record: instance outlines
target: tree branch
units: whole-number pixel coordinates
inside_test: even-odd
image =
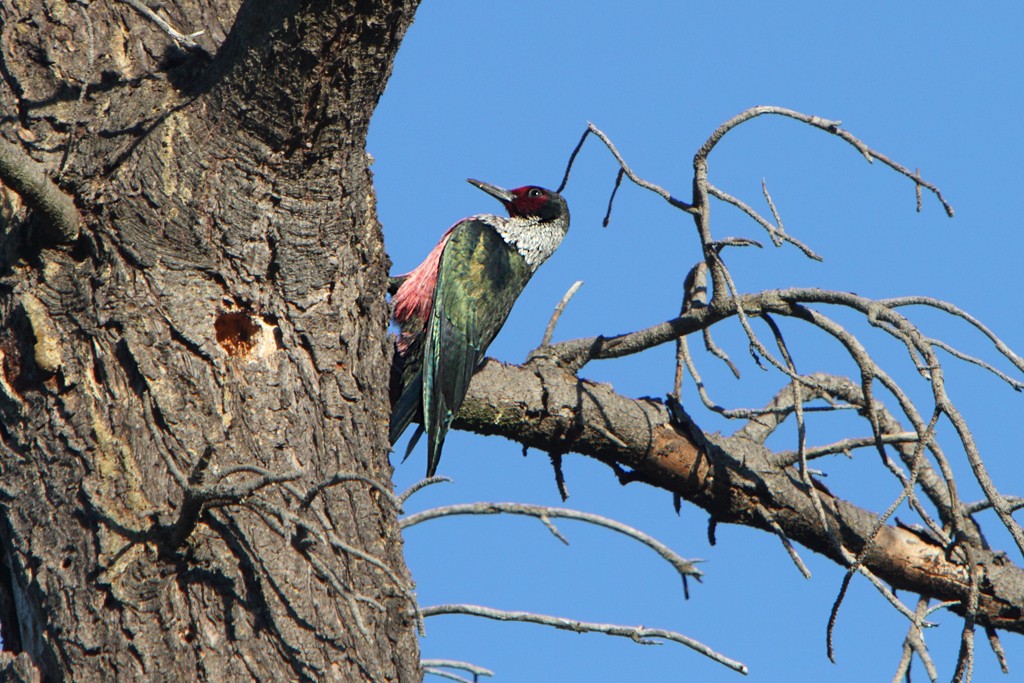
[[[474,681],[478,680],[480,676],[494,677],[494,672],[488,669],[467,662],[445,659],[423,659],[420,663],[424,670],[424,674],[429,673],[454,680],[464,681],[468,680],[442,670],[448,668],[465,671],[469,673],[474,677]]]
[[[700,560],[686,560],[658,540],[634,528],[603,516],[571,509],[514,503],[487,502],[483,503],[453,505],[430,509],[407,516],[400,521],[400,528],[403,530],[420,523],[441,517],[459,515],[515,514],[535,517],[543,521],[554,534],[565,543],[568,543],[550,523],[550,518],[564,518],[604,527],[623,534],[646,545],[657,553],[676,570],[685,584],[687,577],[692,576],[700,580],[702,572],[693,565]]]
[[[705,160],[724,135],[737,126],[754,118],[764,115],[775,115],[791,118],[839,137],[858,150],[869,163],[876,159],[903,175],[914,181],[916,192],[922,187],[934,194],[949,217],[954,217],[954,209],[944,198],[940,190],[932,184],[923,180],[918,173],[894,161],[887,156],[869,147],[850,132],[841,128],[842,122],[837,120],[830,120],[781,107],[771,106],[757,106],[744,111],[724,123],[716,129],[696,154],[697,159]]]
[[[205,31],[200,31],[187,35],[183,34],[156,13],[145,4],[139,0],[121,0],[119,1],[130,6],[141,15],[153,23],[162,31],[180,45],[191,50],[200,51],[204,49],[193,39],[205,33]]]
[[[579,379],[549,359],[536,358],[524,367],[487,362],[474,378],[456,426],[483,434],[498,434],[533,448],[579,452],[609,464],[631,468],[635,478],[678,495],[708,511],[716,522],[738,523],[778,533],[775,523],[787,537],[848,567],[846,559],[821,525],[809,492],[790,468],[776,466],[778,455],[740,435],[726,438],[704,435],[684,415],[680,424],[662,402],[651,399],[632,400],[615,393],[610,387]],[[872,545],[860,561],[867,570],[896,588],[959,604],[953,610],[962,613],[973,589],[965,568],[935,540],[899,526],[879,525],[879,516],[852,504],[814,483],[830,528],[837,530],[843,547],[854,554]],[[980,573],[977,621],[1001,629],[1024,634],[1024,571],[1001,554],[978,547],[975,551]]]
[[[82,218],[71,197],[63,192],[47,175],[43,167],[31,158],[20,148],[0,138],[0,182],[18,194],[28,207],[39,213],[53,240],[59,243],[69,243],[77,239],[82,222]]]
[[[660,629],[652,629],[641,626],[635,627],[581,621],[559,617],[518,611],[514,612],[467,604],[449,604],[428,607],[420,610],[424,617],[446,614],[463,614],[503,621],[515,621],[540,624],[579,633],[592,632],[629,638],[640,644],[657,644],[652,638],[667,640],[682,644],[738,672],[747,673],[747,667],[741,663],[726,657],[700,642],[676,632]]]

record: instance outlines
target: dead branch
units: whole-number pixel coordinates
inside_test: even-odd
[[[615,393],[610,387],[581,380],[548,359],[537,358],[523,367],[488,362],[476,375],[456,425],[480,433],[501,435],[530,447],[542,448],[551,443],[561,443],[565,449],[629,468],[637,479],[669,491],[707,510],[717,522],[735,522],[775,532],[773,522],[791,539],[846,566],[869,542],[873,546],[862,559],[862,566],[893,587],[957,604],[950,608],[961,613],[970,593],[970,582],[964,567],[942,542],[900,526],[885,524],[878,528],[879,516],[856,506],[815,484],[830,528],[837,530],[842,546],[852,555],[844,557],[821,525],[806,487],[788,471],[773,464],[777,455],[741,434],[728,437],[705,435],[691,423],[680,424],[663,403],[650,399],[632,400]],[[1024,634],[1024,619],[1017,603],[1024,586],[1024,569],[1007,563],[1004,555],[984,549],[976,550],[980,570],[978,622]]]
[[[18,194],[28,207],[39,213],[43,223],[56,242],[61,243],[70,243],[77,239],[83,220],[72,198],[61,190],[47,175],[43,167],[31,158],[20,148],[0,138],[0,182]]]
[[[869,163],[876,159],[915,182],[915,191],[922,187],[933,194],[942,205],[949,218],[954,216],[953,207],[945,200],[937,187],[921,179],[920,175],[868,146],[852,134],[841,128],[842,122],[829,120],[781,107],[771,106],[757,106],[744,111],[722,124],[708,139],[695,155],[695,160],[705,160],[716,145],[729,131],[749,120],[764,115],[776,115],[791,118],[834,135],[845,141],[859,151]]]
[[[186,35],[179,31],[144,3],[139,0],[120,0],[120,2],[128,5],[145,18],[151,22],[182,47],[195,51],[202,51],[203,49],[194,39],[204,34],[206,30],[196,32]]]
[[[675,569],[685,583],[689,576],[700,580],[702,572],[693,565],[701,560],[686,560],[656,539],[634,528],[612,519],[591,513],[565,508],[514,503],[484,502],[438,507],[410,515],[400,520],[400,528],[404,530],[417,524],[446,516],[466,515],[514,514],[534,517],[541,520],[557,538],[568,545],[568,542],[549,521],[553,518],[560,518],[576,520],[610,529],[623,534],[651,548]]]
[[[773,203],[769,202],[771,208],[776,217],[777,225],[773,225],[743,201],[709,184],[708,194],[724,202],[735,206],[768,232],[776,246],[780,246],[783,241],[794,245],[804,253],[807,257],[817,261],[824,261],[822,257],[798,239],[784,232]]]
[[[423,659],[420,663],[424,670],[424,674],[429,673],[454,680],[464,681],[468,680],[445,671],[443,670],[448,668],[470,672],[476,682],[480,676],[490,677],[494,676],[494,672],[488,669],[467,662],[445,659]]]
[[[398,500],[402,505],[413,495],[420,490],[428,486],[440,483],[450,483],[453,481],[451,478],[443,476],[435,476],[429,478],[423,479],[410,486],[408,489],[398,496]]]
[[[840,607],[855,573],[865,577],[911,624],[899,670],[906,671],[914,651],[933,673],[922,633],[930,597],[964,617],[956,680],[971,674],[975,626],[1024,632],[1024,570],[989,550],[971,513],[992,508],[1024,555],[1024,529],[1012,518],[1020,499],[1005,495],[993,484],[965,420],[946,392],[941,354],[989,372],[1017,391],[1024,390],[1024,382],[979,356],[923,333],[900,308],[922,304],[976,327],[1002,358],[1024,374],[1024,362],[990,329],[954,305],[921,296],[874,300],[850,293],[808,288],[775,289],[746,294],[737,285],[721,253],[723,246],[752,243],[741,238],[715,239],[708,206],[711,196],[739,209],[766,231],[777,246],[788,241],[810,258],[821,259],[809,246],[789,235],[763,178],[761,187],[772,221],[710,182],[708,158],[725,134],[762,115],[782,115],[841,138],[870,162],[877,160],[913,181],[918,211],[923,189],[934,195],[950,218],[955,212],[935,186],[841,128],[841,123],[778,107],[752,107],[720,125],[694,155],[693,198],[689,203],[635,173],[606,134],[591,123],[572,152],[561,188],[587,136],[595,135],[619,163],[605,221],[606,226],[623,177],[693,217],[702,246],[702,261],[688,274],[679,316],[633,333],[573,340],[549,346],[550,331],[524,368],[486,366],[475,378],[457,424],[481,433],[500,433],[529,447],[587,454],[607,464],[620,479],[639,480],[671,491],[675,501],[685,498],[711,512],[711,523],[735,522],[773,531],[802,572],[808,574],[791,540],[824,554],[847,569],[826,630],[830,657],[832,632]],[[700,330],[709,354],[724,359],[739,377],[739,370],[710,337],[710,327],[733,318],[740,324],[757,365],[780,372],[786,383],[771,404],[762,408],[728,407],[713,402],[687,343],[687,335]],[[575,376],[589,361],[627,356],[668,342],[676,343],[676,367],[670,406],[650,399],[632,401]],[[887,471],[900,482],[900,491],[882,514],[869,513],[841,499],[814,479],[808,460],[873,447]],[[839,324],[832,311],[852,312],[905,347],[913,368],[928,381],[932,397],[919,407],[856,333]],[[857,365],[854,379],[802,374],[788,346],[781,320],[825,333],[841,356]],[[808,446],[808,421],[816,412],[855,409],[870,425],[870,435],[819,446]],[[703,406],[726,417],[749,421],[731,437],[705,434],[678,405],[685,373],[692,377]],[[962,505],[950,460],[936,436],[940,427],[951,426],[986,500]],[[796,423],[796,449],[774,453],[764,446],[769,435],[792,414]],[[905,501],[927,526],[890,525],[890,520]],[[897,598],[893,589],[912,591],[924,597],[913,610]],[[920,487],[938,511],[938,522],[917,497]],[[774,350],[761,339],[762,324],[770,330]],[[504,383],[518,387],[513,396]]]
[[[566,292],[555,308],[543,335],[540,346],[545,347],[549,345],[555,329],[565,308],[569,302],[583,284],[583,281],[577,280]]]
[[[561,192],[567,184],[572,165],[578,153],[588,136],[592,134],[602,141],[619,163],[621,171],[635,184],[660,196],[672,206],[686,212],[692,213],[696,211],[694,206],[674,196],[667,190],[640,177],[630,168],[607,135],[592,123],[588,123],[588,126],[570,157],[563,180],[557,191]]]
[[[513,621],[540,624],[577,633],[600,633],[628,638],[640,644],[657,644],[657,639],[680,643],[719,663],[744,674],[748,671],[746,666],[719,653],[702,643],[677,632],[640,626],[634,627],[581,621],[559,617],[519,611],[505,611],[476,605],[462,604],[448,604],[428,607],[420,610],[424,617],[446,614],[463,614],[503,621]]]

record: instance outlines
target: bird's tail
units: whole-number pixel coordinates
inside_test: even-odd
[[[420,410],[423,381],[422,374],[418,374],[403,391],[401,395],[394,405],[392,411],[389,428],[389,437],[390,443],[393,447]]]
[[[428,455],[426,476],[429,478],[434,476],[440,461],[442,448],[447,430],[447,425],[441,429],[439,434],[430,434],[428,440]]]

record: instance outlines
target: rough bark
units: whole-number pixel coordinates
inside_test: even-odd
[[[174,0],[160,3],[156,13],[184,34],[202,31],[197,49],[180,46],[130,3],[8,0],[0,7],[0,135],[41,164],[75,202],[85,222],[78,242],[64,248],[47,241],[47,224],[5,189],[0,282],[0,605],[7,677],[52,680],[416,680],[419,672],[408,577],[391,502],[386,438],[388,354],[385,293],[387,268],[364,143],[369,120],[417,2]],[[326,488],[304,506],[301,495],[340,472],[360,476]]]

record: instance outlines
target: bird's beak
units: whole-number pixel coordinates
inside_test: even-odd
[[[511,192],[500,187],[474,179],[466,179],[470,184],[487,193],[504,203],[511,202],[515,197]]]

